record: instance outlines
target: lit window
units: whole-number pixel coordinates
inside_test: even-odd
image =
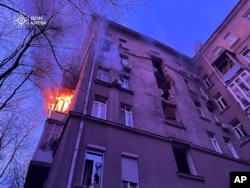
[[[229,89],[234,97],[240,104],[244,111],[246,109],[250,106],[250,76],[248,72],[246,71],[245,71],[239,75],[229,86]]]
[[[221,110],[224,110],[228,105],[224,98],[222,97],[220,93],[217,93],[215,96],[216,101],[218,105]]]
[[[83,185],[87,187],[101,187],[102,176],[103,160],[103,155],[97,154],[93,152],[87,152],[85,157],[84,174],[83,181]]]
[[[202,110],[199,102],[197,101],[193,101],[195,105],[197,111],[200,117],[205,117],[205,116]]]
[[[222,151],[217,141],[217,139],[216,139],[214,134],[212,133],[208,132],[208,136],[216,152],[221,153],[222,153]]]
[[[233,129],[235,133],[239,138],[243,137],[248,136],[248,135],[244,129],[242,124],[241,124],[237,118],[234,119],[234,120],[230,122],[230,124]]]
[[[132,107],[128,105],[124,104],[121,104],[121,112],[122,124],[127,125],[125,126],[133,127],[132,111]]]
[[[187,146],[179,145],[174,145],[173,148],[174,155],[178,171],[178,172],[188,174],[197,175],[197,173],[196,169],[194,165],[194,163],[188,148]]]
[[[224,38],[227,43],[231,46],[237,41],[237,37],[231,33],[229,32]]]
[[[224,140],[233,157],[239,159],[239,157],[232,144],[229,138],[225,138],[224,136]]]
[[[127,48],[127,41],[124,39],[120,38],[119,41],[119,46],[123,48]]]
[[[107,99],[104,97],[96,95],[95,98],[94,102],[93,103],[92,112],[92,116],[103,119],[106,119],[106,113],[107,103],[106,105]]]
[[[203,76],[203,79],[205,84],[207,88],[209,88],[214,84],[211,78],[207,75],[207,74]]]
[[[126,89],[130,89],[130,82],[129,77],[125,76],[126,75],[121,75],[121,87],[122,87]]]
[[[133,159],[125,156],[121,158],[121,172],[122,184],[122,188],[137,188],[138,186],[138,174],[137,159]]]
[[[247,46],[242,52],[241,54],[250,64],[250,50]]]
[[[97,79],[107,82],[109,82],[109,71],[106,69],[102,67],[99,67],[97,74]]]

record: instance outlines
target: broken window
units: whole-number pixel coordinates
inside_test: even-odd
[[[176,105],[168,103],[169,102],[162,101],[162,106],[164,114],[165,120],[178,121],[177,114],[177,112]]]
[[[199,102],[197,101],[193,101],[195,105],[195,107],[200,117],[205,117],[205,116],[201,108],[201,106]]]
[[[210,140],[216,152],[221,153],[222,153],[222,151],[220,147],[218,142],[217,141],[216,137],[215,137],[214,133],[209,132],[207,133]]]
[[[96,94],[95,99],[93,103],[92,112],[92,116],[103,119],[106,119],[106,113],[107,103],[106,105],[107,101],[107,98],[97,95]]]
[[[121,106],[121,121],[122,121],[121,123],[127,126],[132,127],[133,127],[133,123],[132,112],[132,106],[128,105],[122,103]]]
[[[180,145],[173,145],[173,151],[177,167],[178,171],[178,172],[188,174],[197,175],[197,173],[194,165],[193,160],[189,151],[189,150],[188,146]]]
[[[127,157],[123,156],[121,159],[121,172],[122,184],[122,188],[137,188],[138,186],[138,174],[137,159]]]
[[[244,137],[248,135],[244,129],[243,125],[241,124],[237,118],[234,119],[229,123],[233,129],[235,133],[239,138]]]
[[[43,134],[40,146],[40,148],[44,149],[48,149],[48,148],[52,149],[53,142],[57,140],[59,138],[62,131],[63,126],[59,124],[51,123],[47,123],[45,129],[45,130]]]
[[[87,187],[101,187],[102,175],[103,159],[103,155],[92,152],[87,152],[85,157],[84,174],[83,181],[83,185]]]

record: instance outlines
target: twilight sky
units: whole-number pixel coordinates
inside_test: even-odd
[[[194,47],[197,42],[205,43],[205,42],[225,18],[228,14],[239,1],[237,0],[208,0],[210,1],[202,0],[150,0],[147,6],[145,7],[136,8],[136,10],[130,11],[124,15],[124,18],[121,24],[162,42],[192,58],[194,55]]]

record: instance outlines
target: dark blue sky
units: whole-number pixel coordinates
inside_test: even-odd
[[[183,53],[191,57],[194,56],[194,47],[197,42],[204,43],[220,24],[238,2],[238,0],[208,0],[210,1],[202,0],[150,0],[147,6],[145,7],[136,8],[136,10],[132,10],[125,14],[122,24],[132,29],[158,40]]]

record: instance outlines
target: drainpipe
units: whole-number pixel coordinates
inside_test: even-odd
[[[80,144],[80,140],[81,140],[84,123],[83,119],[82,119],[80,124],[79,129],[75,146],[74,150],[73,157],[70,170],[67,186],[67,188],[71,188],[72,183],[73,179],[74,172],[76,164],[77,157]],[[96,62],[94,57],[93,63],[92,65],[90,77],[87,89],[87,94],[86,94],[84,106],[83,111],[83,115],[86,115],[87,110],[87,106],[90,94],[90,91],[92,83],[93,75]],[[92,20],[92,24],[94,25],[94,30],[90,32],[92,32],[86,53],[84,58],[84,62],[86,61],[87,55],[89,52],[91,45],[93,41],[94,37],[96,31],[95,20]],[[80,80],[82,80],[84,71],[83,70],[80,76]],[[93,17],[92,19],[94,19]]]

